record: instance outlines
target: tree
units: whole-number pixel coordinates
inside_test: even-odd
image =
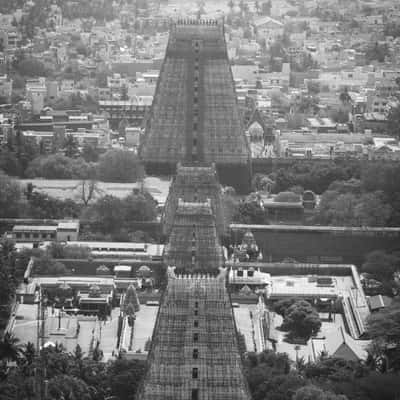
[[[133,399],[146,370],[146,363],[138,360],[118,360],[105,363],[85,356],[78,345],[73,354],[68,354],[62,346],[56,346],[43,349],[42,354],[45,363],[48,382],[47,399],[52,400],[75,400],[79,399],[88,400],[100,400],[111,397],[117,400],[124,400]],[[33,400],[37,397],[37,381],[35,382],[34,370],[39,371],[41,367],[41,359],[35,358],[29,368],[25,362],[20,362],[16,366],[7,369],[7,376],[3,375],[0,381],[0,397],[9,400],[18,400],[22,399]]]
[[[356,196],[350,193],[341,194],[335,191],[327,190],[321,197],[320,203],[319,205],[317,219],[320,223],[338,226],[353,226],[358,225],[356,220],[355,211],[358,204],[358,201]]]
[[[50,256],[46,255],[42,255],[41,257],[35,258],[34,263],[34,273],[41,275],[67,275],[68,271],[64,264],[51,258]]]
[[[92,162],[97,162],[99,157],[99,152],[97,148],[92,145],[85,143],[82,149],[82,154],[81,154],[83,158],[87,163]]]
[[[17,361],[20,357],[22,353],[21,344],[20,346],[19,339],[14,336],[8,332],[4,334],[3,338],[0,342],[0,360],[11,361]]]
[[[79,399],[86,400],[92,400],[89,387],[84,381],[78,378],[67,375],[59,375],[49,380],[48,387],[48,391],[49,395],[52,400],[75,400]]]
[[[398,106],[393,107],[389,110],[388,117],[388,130],[390,134],[397,138],[400,138],[400,105],[396,105]]]
[[[16,182],[0,171],[0,218],[13,218],[18,217],[19,213],[19,206],[21,199],[21,189],[17,182]]]
[[[266,191],[271,192],[274,187],[275,183],[268,175],[258,173],[253,176],[252,183],[252,187],[254,191]]]
[[[124,200],[125,213],[126,217],[125,221],[155,221],[157,214],[157,203],[150,193],[146,191],[140,191],[142,192],[135,193],[135,192],[127,196]]]
[[[400,384],[399,377],[398,373],[387,373],[383,374],[378,372],[371,372],[371,374],[367,376],[362,378],[357,382],[356,382],[361,392],[361,398],[371,400],[392,400],[397,399],[400,392]]]
[[[80,192],[79,198],[86,207],[92,200],[93,200],[95,196],[103,192],[99,189],[97,181],[92,179],[93,180],[82,180],[78,186],[79,186]]]
[[[57,259],[86,259],[90,257],[90,251],[89,247],[85,246],[67,244],[63,244],[58,242],[51,242],[46,249],[46,253],[50,258]]]
[[[353,178],[345,181],[340,180],[336,181],[334,181],[328,188],[328,190],[337,192],[341,194],[347,193],[351,193],[356,195],[360,195],[362,190],[362,184],[361,180]]]
[[[308,385],[297,389],[291,400],[347,400],[347,397],[343,395],[337,395],[331,392],[325,391],[316,386],[312,385]]]
[[[15,272],[16,254],[13,242],[7,239],[1,239],[0,242],[0,305],[7,306],[14,295],[17,283]]]
[[[26,171],[26,176],[30,178],[41,177],[47,179],[83,179],[90,178],[93,173],[93,168],[81,158],[73,159],[60,154],[53,154],[46,156],[42,156],[34,159],[29,165]]]
[[[34,361],[36,352],[34,344],[32,342],[28,342],[25,346],[22,352],[26,363],[27,363],[28,366],[32,365]]]
[[[125,215],[124,204],[122,200],[116,197],[109,195],[100,198],[86,209],[83,214],[82,219],[87,219],[96,224],[102,233],[111,233],[121,229],[125,221]]]
[[[239,209],[239,203],[237,199],[234,194],[230,194],[226,192],[222,196],[224,221],[228,224],[232,222],[234,218],[238,217]]]
[[[282,329],[289,331],[289,335],[293,338],[299,337],[305,339],[309,339],[311,335],[316,334],[319,330],[321,326],[321,321],[317,312],[311,305],[311,304],[304,300],[298,300],[287,309],[284,315],[284,319],[282,325]]]
[[[393,280],[393,274],[400,269],[400,261],[399,257],[389,254],[379,250],[370,253],[366,256],[366,260],[362,266],[362,271],[371,275],[375,279],[382,281],[389,281]]]
[[[261,383],[252,390],[254,400],[263,400],[267,399],[280,400],[291,400],[292,396],[296,390],[304,385],[304,378],[300,374],[295,371],[292,371],[286,374],[275,374],[273,370],[267,368],[263,374],[259,372],[259,377],[264,379]],[[261,372],[259,367],[257,370]]]
[[[296,302],[296,299],[294,298],[290,298],[286,299],[283,299],[278,301],[274,303],[273,307],[273,311],[283,317],[285,314],[288,308]]]
[[[25,77],[25,76],[30,77],[46,77],[49,75],[47,70],[42,62],[33,58],[25,58],[16,64],[15,68],[18,73],[22,76]]]
[[[359,221],[360,225],[365,226],[387,226],[389,220],[392,214],[392,207],[385,202],[384,195],[382,191],[378,191],[370,193],[365,193],[360,197],[359,204],[355,208],[355,218]]]
[[[346,382],[351,382],[357,379],[368,375],[370,371],[366,365],[362,362],[346,360],[341,358],[329,357],[324,356],[319,358],[315,363],[307,363],[304,368],[303,375],[308,379],[315,381],[318,379],[329,382],[337,382],[341,383]]]
[[[136,392],[140,382],[144,376],[146,363],[138,360],[133,360],[119,359],[112,363],[107,370],[107,375],[109,386],[113,395],[119,400],[131,400]]]
[[[79,146],[78,142],[76,138],[70,134],[66,135],[63,146],[64,150],[64,153],[66,157],[72,158],[76,157],[79,153]]]
[[[82,207],[70,199],[62,200],[57,199],[40,192],[34,191],[29,196],[27,209],[25,211],[25,216],[30,218],[43,219],[78,218]]]
[[[105,154],[101,155],[99,161],[97,169],[99,179],[106,182],[135,182],[142,179],[144,176],[144,169],[138,157],[132,152],[125,150],[108,150]]]
[[[265,213],[259,202],[253,200],[249,201],[244,201],[239,203],[237,215],[234,218],[235,221],[239,223],[252,224],[261,224],[265,223]]]
[[[244,364],[246,376],[253,400],[275,399],[273,400],[289,400],[296,389],[304,385],[304,379],[296,372],[291,370],[290,360],[286,353],[276,353],[271,350],[266,350],[261,353],[249,353],[245,359]]]
[[[376,313],[371,314],[367,321],[367,333],[373,343],[375,351],[378,352],[381,357],[387,361],[386,369],[398,371],[400,370],[400,303],[398,299],[395,299],[390,306]]]

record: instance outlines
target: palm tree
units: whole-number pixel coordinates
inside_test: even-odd
[[[32,342],[28,342],[24,347],[22,351],[21,351],[23,356],[18,361],[19,366],[20,370],[21,371],[23,376],[26,378],[32,377],[34,375],[34,371],[33,364],[35,360],[35,357],[36,353],[34,344]],[[26,383],[25,381],[24,384]]]
[[[14,336],[8,332],[4,335],[2,342],[1,340],[0,345],[0,360],[9,361],[17,361],[19,358],[21,354],[21,345],[20,347],[19,339]]]
[[[75,360],[79,361],[83,359],[84,354],[80,345],[78,343],[75,348],[73,354],[73,358],[74,356]]]
[[[33,362],[35,357],[35,353],[36,353],[34,344],[32,342],[28,342],[25,346],[24,350],[22,352],[24,356],[25,360],[28,365],[31,365]]]

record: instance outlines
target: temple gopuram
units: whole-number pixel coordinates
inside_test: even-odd
[[[163,218],[164,234],[170,235],[175,216],[179,198],[183,199],[188,202],[204,202],[209,199],[211,204],[212,212],[215,217],[216,228],[219,236],[225,234],[228,228],[222,201],[222,189],[218,179],[214,163],[210,166],[184,166],[179,163],[177,167],[177,172],[172,182],[164,211]]]
[[[237,340],[232,308],[223,272],[218,277],[192,276],[175,276],[172,271],[157,320],[149,360],[150,365],[139,398],[144,400],[247,400],[251,398],[243,372],[241,358],[237,348]]]
[[[148,368],[137,395],[140,400],[250,400],[251,396],[243,370],[232,306],[228,291],[223,249],[219,241],[226,227],[222,203],[222,190],[218,178],[231,177],[231,185],[237,187],[249,182],[248,168],[248,148],[239,119],[232,77],[227,56],[222,24],[215,21],[180,21],[172,27],[166,57],[163,65],[141,154],[148,167],[157,169],[173,166],[176,175],[171,186],[163,217],[164,231],[168,238],[164,251],[164,262],[168,269],[168,283],[162,298],[150,347]]]
[[[239,112],[232,73],[229,62],[225,40],[223,23],[213,20],[185,20],[172,24],[165,58],[160,73],[155,94],[140,150],[141,157],[149,174],[175,174],[177,162],[181,162],[190,165],[198,163],[215,164],[221,183],[232,186],[239,191],[247,191],[250,179],[250,152],[249,145],[245,136]]]

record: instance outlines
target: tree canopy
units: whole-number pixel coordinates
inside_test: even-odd
[[[371,350],[375,352],[374,356],[383,358],[388,362],[385,369],[397,371],[400,371],[400,301],[397,299],[392,302],[390,306],[376,313],[371,314],[367,322],[367,332],[373,343]]]
[[[19,211],[21,196],[22,194],[21,189],[18,183],[10,178],[1,171],[0,172],[0,218],[14,218],[19,216]]]
[[[38,157],[31,161],[26,171],[26,175],[30,178],[41,177],[47,179],[84,179],[89,178],[93,173],[92,167],[81,158],[75,159],[59,154],[50,154],[52,155]]]
[[[321,326],[321,321],[317,312],[311,305],[310,303],[304,300],[297,300],[285,310],[284,317],[281,329],[289,331],[289,336],[292,338],[300,338],[308,340],[310,336],[318,332]]]
[[[98,178],[103,181],[108,182],[135,182],[142,179],[144,176],[144,169],[138,157],[133,152],[125,150],[110,150],[100,156],[98,167]]]

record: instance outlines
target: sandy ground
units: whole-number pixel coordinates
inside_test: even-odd
[[[17,181],[24,186],[29,183],[33,184],[36,190],[47,194],[50,196],[60,199],[69,199],[80,202],[82,186],[82,180],[59,180],[37,179],[22,179]],[[105,195],[112,195],[121,198],[125,197],[131,193],[134,188],[138,188],[140,184],[138,183],[120,183],[98,182],[95,197],[96,199]],[[154,177],[147,177],[144,181],[144,186],[150,193],[160,204],[164,204],[169,191],[170,181],[171,180]]]

